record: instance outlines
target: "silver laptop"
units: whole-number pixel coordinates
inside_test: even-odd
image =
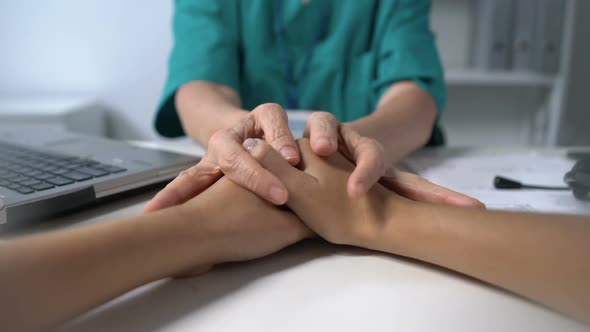
[[[107,197],[171,180],[181,171],[198,162],[198,158],[174,153],[136,147],[127,143],[82,135],[56,130],[33,128],[0,128],[0,225],[11,226],[21,223],[42,221],[51,216],[84,206]]]

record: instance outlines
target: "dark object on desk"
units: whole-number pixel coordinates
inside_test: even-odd
[[[587,148],[584,148],[576,149],[575,148],[570,150],[567,153],[567,157],[571,159],[578,160],[590,159],[590,153]]]
[[[527,189],[550,190],[572,190],[574,196],[578,199],[586,201],[590,201],[590,158],[585,158],[577,161],[572,170],[567,173],[564,178],[564,181],[569,187],[559,187],[547,186],[524,184],[519,181],[500,176],[496,176],[494,179],[494,187],[497,189],[506,189],[510,190]]]
[[[570,172],[566,173],[564,180],[571,188],[575,197],[582,200],[590,201],[590,158],[579,160],[574,166]]]
[[[82,207],[108,197],[172,179],[181,171],[197,163],[198,158],[157,150],[141,148],[122,142],[87,136],[46,128],[0,128],[0,225],[40,221],[51,216]]]
[[[494,187],[497,189],[507,189],[511,190],[514,189],[526,189],[549,190],[570,190],[570,187],[558,187],[550,186],[536,185],[524,184],[516,180],[515,180],[500,176],[496,176],[494,179]]]

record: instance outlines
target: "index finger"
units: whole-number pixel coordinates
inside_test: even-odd
[[[256,126],[264,133],[264,140],[283,156],[290,164],[297,165],[300,160],[299,150],[292,133],[288,126],[288,118],[286,113],[280,105],[271,103],[267,103],[259,106],[251,112],[255,118]]]
[[[321,156],[328,156],[334,153],[338,150],[338,141],[339,133],[338,133],[340,124],[336,117],[332,114],[327,112],[315,112],[310,115],[304,131],[304,137],[310,138],[312,149],[315,153]]]
[[[348,192],[353,197],[357,197],[367,192],[385,173],[385,162],[383,158],[383,152],[380,146],[373,141],[372,140],[363,138],[355,148],[353,153],[355,158],[356,166],[349,179],[348,186]]]
[[[287,201],[288,193],[282,182],[273,174],[264,168],[248,153],[242,148],[242,141],[237,133],[232,130],[224,130],[217,133],[210,139],[209,150],[212,154],[213,161],[220,167],[224,174],[240,186],[253,192],[262,198],[274,204],[283,204]]]

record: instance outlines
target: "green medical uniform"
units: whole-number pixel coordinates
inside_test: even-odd
[[[430,0],[221,0],[176,0],[173,21],[174,46],[170,55],[168,77],[154,126],[161,135],[171,137],[184,135],[174,104],[174,95],[178,88],[189,81],[204,80],[230,87],[240,93],[244,109],[252,109],[263,103],[276,102],[287,108],[290,96],[296,98],[298,109],[331,111],[340,121],[351,121],[366,116],[374,111],[380,98],[390,85],[401,80],[413,80],[433,97],[440,113],[444,107],[446,94],[442,67],[429,24]],[[435,129],[430,144],[442,144],[442,135]],[[296,90],[289,82],[296,81]]]

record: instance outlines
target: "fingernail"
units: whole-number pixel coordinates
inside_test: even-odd
[[[287,198],[287,193],[285,190],[278,186],[272,186],[270,192],[270,196],[272,200],[275,204],[283,204],[286,202]]]
[[[461,196],[448,196],[445,201],[449,204],[457,206],[466,207],[475,207],[479,206],[484,207],[486,206],[481,202],[475,199],[473,199]]]
[[[330,148],[333,146],[332,139],[329,139],[325,137],[320,137],[322,138],[318,138],[317,143],[319,145],[325,147]]]
[[[253,149],[257,144],[258,143],[256,139],[250,138],[249,138],[245,140],[242,145],[248,151],[252,151]]]
[[[280,153],[283,157],[284,158],[288,160],[291,159],[295,159],[298,157],[298,153],[297,152],[293,147],[287,146],[285,147],[283,147],[280,151]]]

